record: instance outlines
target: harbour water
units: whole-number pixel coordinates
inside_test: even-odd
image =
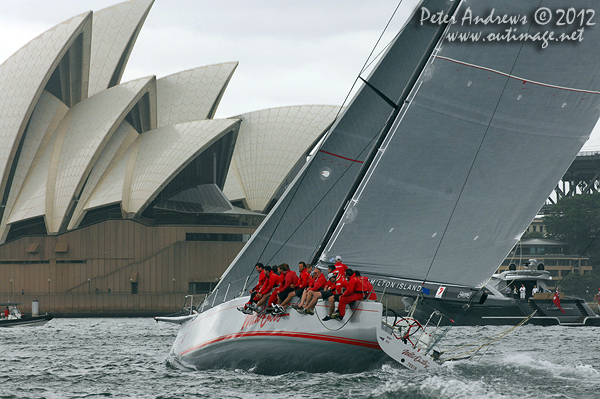
[[[198,371],[182,370],[169,364],[168,354],[179,326],[159,323],[147,318],[88,318],[84,319],[54,319],[41,328],[0,329],[0,398],[275,398],[419,398],[593,398],[600,389],[600,328],[575,328],[522,326],[497,342],[477,361],[462,360],[445,364],[441,369],[426,373],[411,372],[391,363],[357,374],[317,373],[294,373],[278,375],[261,375],[249,370],[224,370]],[[489,326],[485,327],[455,327],[444,342],[460,345],[502,332],[508,327]],[[449,349],[450,345],[443,345],[441,349]]]

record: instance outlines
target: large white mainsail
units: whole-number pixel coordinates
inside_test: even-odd
[[[445,25],[420,25],[419,15],[415,14],[391,43],[368,79],[371,85],[381,91],[386,98],[367,86],[362,87],[332,128],[317,153],[302,170],[254,235],[223,275],[217,287],[205,302],[205,309],[237,296],[245,285],[246,279],[253,271],[255,263],[273,264],[286,263],[294,264],[301,260],[309,261],[343,203],[381,134],[397,110],[385,100],[401,104],[445,29]],[[442,0],[428,0],[421,3],[423,7],[450,12],[457,7],[457,2]]]
[[[365,273],[457,285],[473,286],[489,278],[516,243],[516,238],[525,230],[589,136],[600,115],[600,32],[594,25],[585,26],[583,40],[574,42],[553,41],[545,48],[541,48],[543,42],[517,41],[484,41],[489,33],[514,28],[515,35],[525,32],[534,37],[537,32],[553,31],[556,36],[575,31],[580,26],[537,25],[533,13],[543,7],[556,11],[557,1],[465,1],[456,15],[485,16],[491,15],[526,16],[526,24],[520,18],[517,24],[462,26],[460,19],[451,28],[447,37],[459,32],[482,30],[483,34],[479,41],[470,43],[445,41],[432,56],[408,101],[400,113],[364,180],[354,196],[326,249],[326,255],[344,254],[345,263]],[[592,10],[598,5],[592,1],[576,2],[578,10]]]

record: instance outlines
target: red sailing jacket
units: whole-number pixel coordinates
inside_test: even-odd
[[[325,285],[327,281],[323,273],[320,273],[313,285],[310,289],[312,291],[317,291],[325,286]]]
[[[342,295],[344,297],[348,297],[354,294],[355,292],[356,291],[360,291],[362,287],[361,288],[361,284],[362,280],[358,280],[360,279],[354,275],[352,275],[349,280],[346,289]]]
[[[294,289],[296,288],[298,284],[299,278],[295,271],[290,270],[289,272],[291,275],[292,280],[291,285]]]
[[[253,291],[257,292],[261,288],[265,281],[266,277],[264,271],[265,270],[262,270],[259,275],[259,280],[257,284],[252,290]]]
[[[285,279],[285,273],[281,272],[280,273],[278,276],[278,280],[277,278],[276,283],[274,286],[275,289],[282,285]]]
[[[279,277],[276,273],[271,272],[268,279],[266,279],[259,293],[262,295],[268,294],[273,288],[276,284],[279,278]]]
[[[296,286],[298,289],[302,289],[307,287],[309,283],[310,275],[307,269],[304,269],[301,273],[297,283]]]
[[[325,283],[324,289],[330,291],[334,291],[335,289],[335,282],[331,282],[330,280],[327,280],[326,285]]]
[[[348,266],[344,264],[340,261],[339,261],[335,263],[335,272],[339,274],[337,275],[345,275],[345,272],[348,268]]]
[[[292,285],[295,279],[297,282],[297,277],[295,272],[291,270],[289,270],[281,274],[282,280],[280,283],[279,287],[277,290],[278,294],[284,291]]]
[[[377,297],[373,289],[373,287],[369,280],[367,276],[361,276],[362,284],[362,290],[364,294],[366,299],[376,300],[378,298]]]
[[[335,283],[335,293],[338,294],[342,294],[348,285],[348,280],[343,275],[339,275]]]
[[[286,280],[286,276],[288,273],[288,271],[280,271],[280,277],[277,284],[276,288],[276,292],[281,292],[280,290],[285,284]]]

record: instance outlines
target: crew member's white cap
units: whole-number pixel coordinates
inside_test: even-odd
[[[340,255],[336,255],[338,256],[335,256],[335,261],[341,261],[342,259]]]

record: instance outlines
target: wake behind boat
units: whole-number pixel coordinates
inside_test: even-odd
[[[477,25],[486,40],[456,41],[469,28],[457,23],[464,15],[487,17],[493,8],[495,15],[530,15],[519,19],[519,32],[527,32],[525,39],[545,36],[549,27],[535,21],[534,11],[555,9],[555,1],[421,0],[401,32],[390,43],[369,76],[356,79],[364,83],[241,252],[230,265],[197,314],[167,320],[183,325],[171,350],[177,361],[198,368],[229,366],[250,367],[255,364],[272,364],[279,370],[312,367],[329,370],[338,355],[344,362],[341,370],[350,371],[358,365],[378,362],[384,353],[406,367],[419,370],[432,369],[440,360],[434,350],[445,332],[432,333],[427,343],[411,340],[411,328],[424,338],[427,334],[409,320],[397,333],[380,303],[356,301],[355,312],[343,328],[322,324],[314,317],[291,314],[277,319],[242,314],[235,309],[245,302],[242,297],[257,278],[254,264],[275,265],[309,260],[323,269],[335,255],[342,254],[347,265],[371,279],[403,280],[396,287],[427,299],[463,302],[459,315],[487,298],[482,287],[512,249],[590,135],[600,115],[600,30],[597,23],[585,25],[585,39],[572,43],[556,40],[547,49],[534,40],[489,41],[507,28],[496,24]],[[553,35],[569,39],[572,27],[552,25]],[[445,17],[435,23],[422,20],[423,9]],[[600,6],[593,0],[581,0],[576,7],[594,11]],[[309,362],[291,365],[289,351]]]

